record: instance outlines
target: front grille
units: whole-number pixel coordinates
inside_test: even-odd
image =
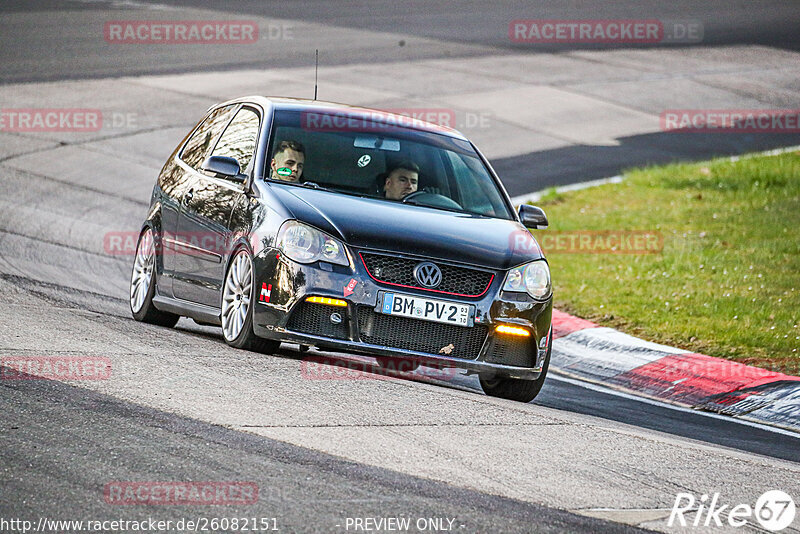
[[[373,253],[360,253],[363,262],[370,274],[378,281],[390,284],[407,286],[427,290],[431,290],[419,284],[413,274],[414,267],[423,260],[412,259]],[[466,296],[481,296],[486,292],[494,277],[493,273],[475,269],[446,264],[434,261],[442,273],[442,280],[439,286],[432,290]]]
[[[529,338],[522,338],[502,337],[498,336],[493,338],[487,351],[485,362],[520,367],[534,367],[534,350]]]
[[[316,303],[302,302],[295,309],[290,318],[286,328],[292,331],[339,339],[349,339],[347,324],[347,309],[343,307],[330,306]],[[332,313],[339,313],[343,320],[340,324],[335,324],[331,322],[330,317]]]
[[[361,340],[368,343],[437,355],[443,355],[466,359],[476,359],[488,333],[486,326],[478,325],[471,327],[463,327],[377,313],[370,306],[358,306],[358,325]],[[453,349],[448,352],[451,344]]]

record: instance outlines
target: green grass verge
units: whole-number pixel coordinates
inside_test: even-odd
[[[642,338],[698,352],[800,375],[800,151],[776,156],[743,158],[733,163],[725,158],[697,164],[679,164],[628,171],[623,182],[561,194],[550,192],[537,204],[546,210],[551,228],[532,232],[541,242],[547,232],[562,231],[646,230],[663,234],[663,249],[658,254],[597,254],[549,252],[556,307],[606,326],[612,326]]]

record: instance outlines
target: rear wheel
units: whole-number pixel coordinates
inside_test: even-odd
[[[240,249],[236,253],[228,269],[223,287],[221,319],[224,339],[228,345],[237,348],[268,353],[273,353],[279,348],[280,342],[257,337],[253,331],[254,279],[254,272],[252,259],[248,250]]]
[[[480,385],[485,393],[490,396],[527,403],[533,400],[539,393],[544,383],[549,368],[549,364],[552,345],[548,349],[542,371],[539,377],[534,380],[525,380],[521,379],[493,377],[489,378],[484,375],[479,376]]]
[[[153,230],[148,227],[140,236],[138,243],[131,276],[130,291],[130,307],[135,320],[161,326],[173,327],[179,319],[178,315],[158,310],[154,306],[152,300],[155,293],[156,281],[156,256]]]

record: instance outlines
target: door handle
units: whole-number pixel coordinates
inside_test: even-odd
[[[183,197],[182,202],[184,205],[188,205],[188,204],[191,200],[193,197],[193,189],[190,189]]]

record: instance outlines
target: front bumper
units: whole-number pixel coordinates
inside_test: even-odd
[[[449,296],[418,289],[395,287],[373,280],[362,263],[356,263],[355,268],[341,266],[300,264],[283,257],[276,249],[266,249],[254,259],[256,285],[253,327],[256,335],[270,339],[313,346],[324,349],[368,355],[396,357],[418,361],[424,365],[442,368],[455,367],[490,377],[495,376],[534,380],[541,375],[550,341],[552,300],[537,302],[524,295],[502,293],[503,276],[496,276],[484,295],[473,298]],[[380,291],[390,291],[432,299],[472,304],[475,308],[475,325],[471,327],[452,326],[415,319],[396,318],[374,313]],[[495,327],[502,324],[517,326],[531,332],[529,337],[515,339],[511,336],[495,333]],[[346,308],[304,302],[307,296],[321,296],[347,301]],[[338,314],[341,322],[329,321],[332,314]],[[376,338],[392,340],[382,343],[372,342]],[[381,328],[383,337],[374,333]]]

